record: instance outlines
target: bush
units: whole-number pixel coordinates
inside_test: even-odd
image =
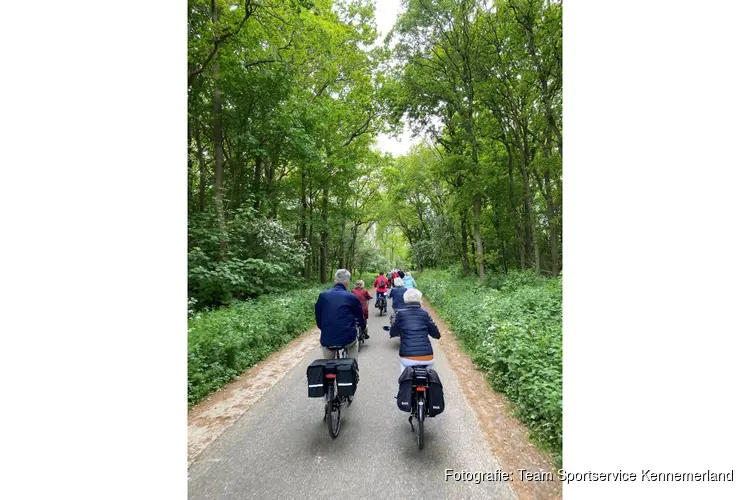
[[[188,322],[188,403],[192,405],[238,376],[246,369],[262,360],[315,324],[314,305],[323,287],[315,287],[272,295],[266,295],[217,310],[195,314]]]
[[[197,310],[220,305],[226,305],[237,299],[242,300],[280,291],[299,288],[301,283],[300,270],[309,251],[307,244],[296,241],[295,236],[274,220],[261,217],[249,206],[233,211],[227,211],[226,232],[221,236],[214,214],[208,213],[196,214],[189,219],[188,230],[188,295],[196,301],[194,305]]]
[[[474,362],[488,374],[488,380],[495,389],[504,393],[517,405],[517,414],[529,427],[534,438],[545,447],[551,450],[560,462],[562,447],[562,278],[545,278],[529,272],[513,272],[505,276],[487,276],[486,285],[480,285],[475,278],[456,278],[451,271],[427,271],[416,277],[420,289],[446,321]]]

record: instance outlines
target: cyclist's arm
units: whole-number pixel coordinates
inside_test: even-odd
[[[319,330],[322,328],[321,323],[321,310],[322,306],[321,301],[321,295],[319,295],[317,302],[316,300],[315,308],[315,312],[316,324]]]
[[[428,313],[424,314],[426,315],[428,323],[428,334],[434,338],[437,339],[441,338],[440,337],[440,332],[437,326],[429,315]]]
[[[399,336],[401,335],[400,328],[400,316],[397,314],[395,317],[390,329],[390,335],[393,336]]]

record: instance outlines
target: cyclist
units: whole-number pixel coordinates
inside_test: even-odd
[[[404,308],[404,294],[407,289],[405,288],[403,280],[397,276],[394,281],[394,285],[388,294],[388,298],[392,298],[392,305],[394,312],[398,312],[398,310]]]
[[[378,277],[375,281],[374,285],[376,289],[376,300],[379,300],[380,296],[385,296],[387,291],[390,286],[389,280],[385,277],[383,272],[381,271]],[[385,305],[383,309],[384,312],[387,312],[387,299]]]
[[[354,290],[351,291],[357,298],[361,304],[362,310],[366,325],[369,315],[368,301],[372,299],[369,293],[364,287],[364,282],[365,281],[361,280],[356,281]],[[364,334],[365,339],[370,338],[365,325]]]
[[[403,296],[404,306],[395,317],[391,330],[391,335],[398,335],[401,339],[399,356],[402,374],[406,367],[420,365],[432,367],[434,363],[434,353],[429,338],[430,336],[436,339],[440,338],[439,330],[427,311],[421,307],[422,294],[418,289],[407,289]]]
[[[367,326],[360,302],[354,294],[347,291],[351,277],[350,272],[345,269],[340,269],[335,272],[334,286],[320,294],[315,306],[316,325],[321,331],[320,341],[324,359],[335,359],[335,352],[326,347],[333,346],[346,346],[348,350],[348,357],[356,359],[358,354],[357,323],[363,329]]]
[[[407,289],[416,288],[416,283],[414,279],[412,277],[410,272],[405,272],[405,276],[403,277],[404,285]]]

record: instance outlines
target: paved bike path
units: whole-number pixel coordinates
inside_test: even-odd
[[[188,488],[190,499],[305,499],[355,497],[389,500],[393,498],[476,499],[516,499],[508,483],[445,480],[445,470],[477,472],[493,472],[501,467],[489,450],[476,419],[436,341],[432,341],[436,356],[435,367],[444,386],[446,409],[439,417],[425,419],[425,448],[420,451],[407,420],[408,414],[397,409],[395,398],[399,370],[398,356],[399,340],[390,338],[381,327],[388,324],[387,315],[380,317],[370,301],[369,338],[359,354],[360,381],[354,403],[343,411],[340,434],[335,440],[330,437],[325,423],[323,398],[307,398],[306,368],[312,360],[321,357],[319,348],[311,352],[198,457],[189,470]]]

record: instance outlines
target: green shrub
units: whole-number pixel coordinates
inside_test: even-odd
[[[235,303],[228,307],[209,312],[195,313],[188,323],[188,403],[192,405],[238,376],[246,369],[262,360],[315,324],[314,305],[320,292],[325,288],[320,286],[272,295],[264,295],[258,298]]]
[[[458,278],[451,270],[435,271],[429,270],[416,277],[419,288],[447,322],[462,345],[477,365],[488,374],[488,380],[495,389],[505,393],[517,407],[517,414],[529,427],[535,440],[553,452],[559,462],[562,449],[562,283],[560,278],[544,278],[528,272],[512,272],[505,276],[487,276],[486,285],[480,285],[475,278]]]

